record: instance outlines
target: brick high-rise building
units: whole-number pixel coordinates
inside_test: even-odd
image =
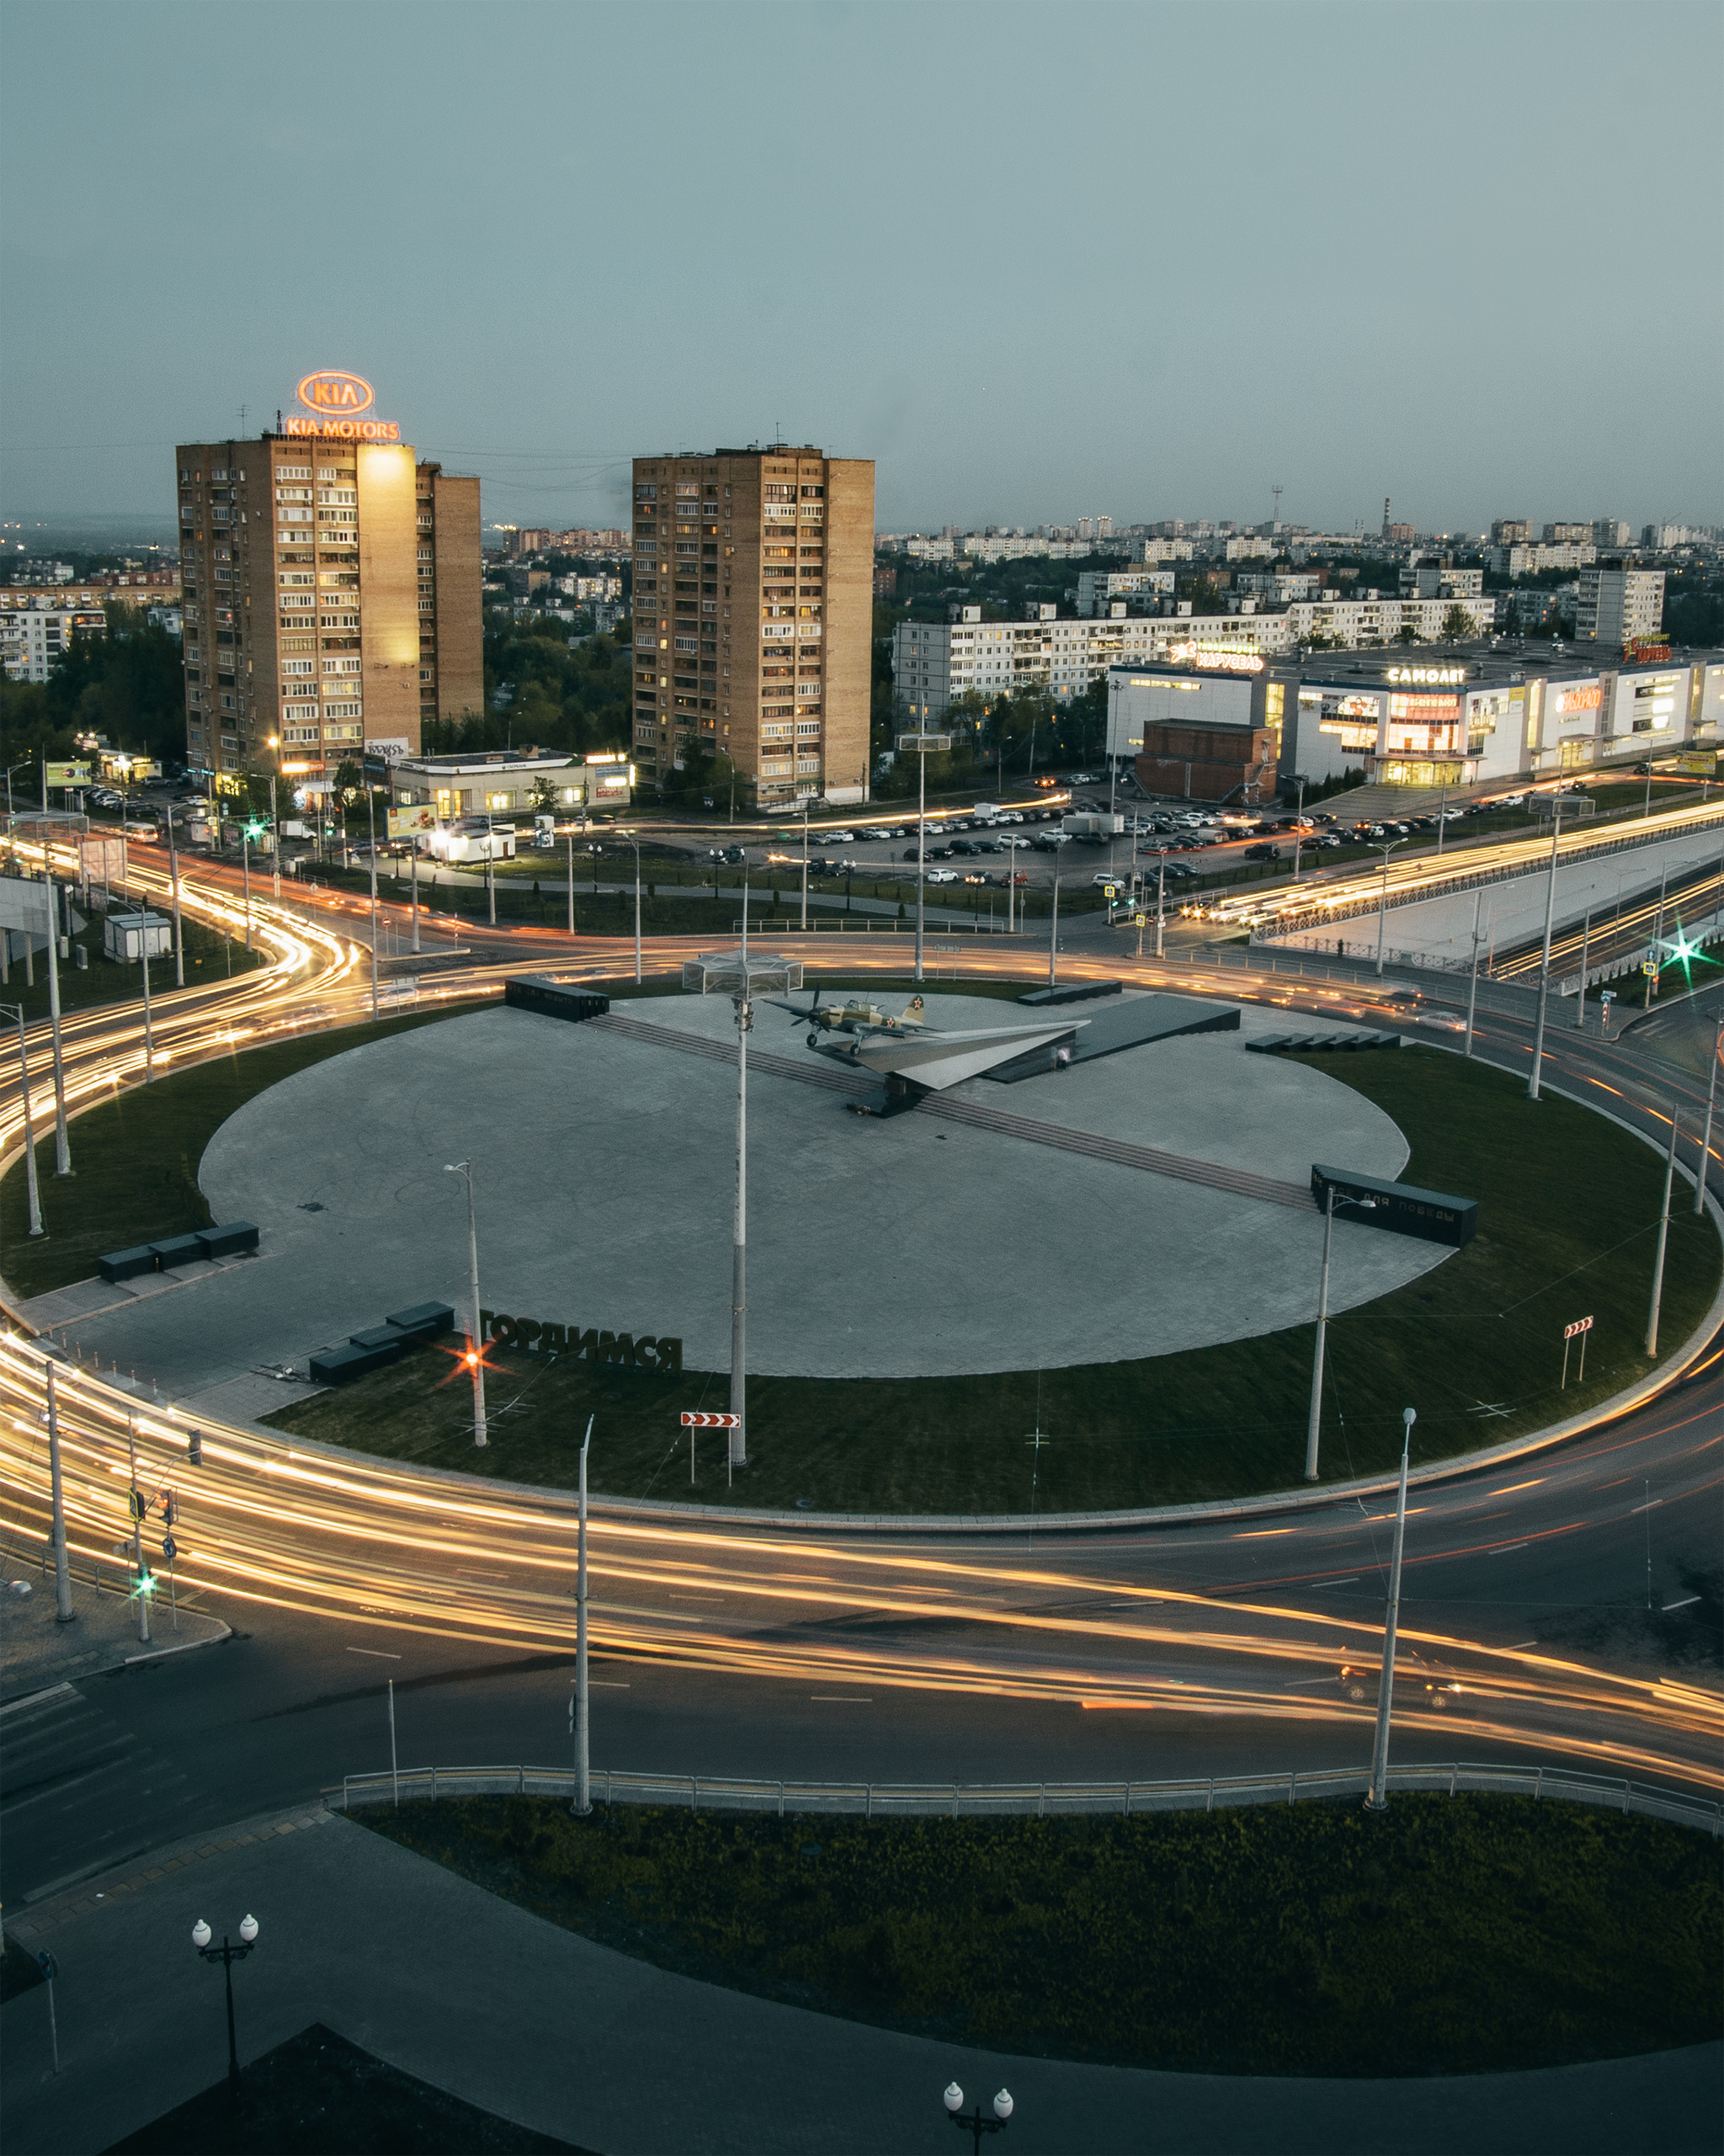
[[[816,447],[776,446],[634,460],[635,759],[668,784],[690,741],[731,759],[750,801],[769,808],[811,793],[843,805],[865,800],[869,774],[875,471],[872,460],[828,459]]]
[[[176,453],[181,547],[188,762],[212,775],[273,765],[269,737],[279,736],[281,760],[331,771],[371,744],[405,755],[418,752],[426,720],[455,720],[483,711],[479,480],[448,476],[403,443],[268,433],[258,438],[180,445]]]

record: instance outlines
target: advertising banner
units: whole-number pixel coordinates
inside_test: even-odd
[[[386,812],[386,836],[392,839],[432,833],[437,828],[437,812],[431,807],[390,807]]]
[[[91,768],[88,762],[61,762],[49,761],[45,766],[46,783],[51,789],[83,786],[91,781]]]
[[[1684,775],[1707,778],[1716,777],[1717,761],[1716,751],[1695,751],[1684,753],[1677,759],[1677,769]]]

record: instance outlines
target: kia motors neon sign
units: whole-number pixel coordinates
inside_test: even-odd
[[[1167,656],[1173,663],[1192,663],[1207,670],[1256,673],[1264,670],[1265,663],[1262,656],[1225,647],[1189,641],[1170,645]]]
[[[308,374],[298,384],[297,395],[311,416],[290,415],[283,422],[283,433],[290,436],[314,436],[356,441],[400,442],[400,424],[359,417],[375,403],[372,386],[360,376],[341,370],[324,370]]]

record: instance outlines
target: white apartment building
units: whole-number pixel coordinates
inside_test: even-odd
[[[1401,568],[1398,578],[1399,594],[1404,598],[1476,598],[1482,595],[1482,568],[1458,568],[1435,562],[1416,561]]]
[[[1087,558],[1096,551],[1093,542],[1086,540],[1058,540],[1032,535],[969,534],[959,544],[966,558],[985,562],[1034,558],[1069,559]]]
[[[1706,530],[1675,524],[1649,524],[1642,528],[1641,546],[1648,551],[1663,551],[1710,541],[1712,535]]]
[[[7,679],[44,684],[76,636],[105,636],[107,619],[103,609],[56,609],[38,607],[19,610],[0,620],[0,664]]]
[[[1171,562],[1189,562],[1195,557],[1191,540],[1182,537],[1152,537],[1131,541],[1127,558],[1132,563],[1156,564]]]
[[[1631,526],[1626,522],[1610,519],[1594,519],[1590,533],[1592,542],[1595,546],[1604,548],[1621,548],[1633,544]]]
[[[1077,605],[1079,616],[1089,617],[1107,612],[1112,601],[1173,595],[1175,588],[1175,572],[1170,568],[1136,567],[1122,571],[1104,572],[1081,572],[1077,585]]]
[[[1492,551],[1491,566],[1495,572],[1514,578],[1556,568],[1583,568],[1596,562],[1597,549],[1588,540],[1588,543],[1533,544],[1498,546]]]
[[[944,624],[902,622],[894,630],[894,684],[909,717],[919,723],[937,721],[951,704],[971,690],[986,699],[1036,686],[1062,700],[1082,694],[1115,664],[1141,659],[1188,658],[1198,664],[1242,653],[1274,657],[1320,636],[1346,647],[1392,645],[1409,629],[1421,643],[1439,641],[1450,610],[1458,604],[1470,615],[1471,636],[1487,636],[1496,624],[1496,599],[1490,598],[1400,600],[1369,593],[1358,598],[1297,603],[1282,610],[1195,616],[1188,612],[1131,617],[1062,620],[1040,609],[1043,618],[1030,622],[982,621],[979,607],[961,608],[957,620]]]
[[[1567,521],[1545,522],[1542,530],[1542,540],[1546,544],[1591,543],[1594,536],[1591,522]]]
[[[1272,559],[1278,550],[1276,544],[1269,539],[1256,535],[1248,535],[1228,539],[1225,543],[1225,560],[1229,562],[1248,560]]]
[[[1242,571],[1234,578],[1234,589],[1242,594],[1267,597],[1279,605],[1317,599],[1323,588],[1323,578],[1316,572]]]
[[[1609,567],[1583,570],[1579,580],[1576,619],[1576,638],[1621,647],[1634,639],[1654,637],[1661,631],[1665,572]]]

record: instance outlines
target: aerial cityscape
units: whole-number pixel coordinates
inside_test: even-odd
[[[0,464],[0,2127],[10,2151],[738,2151],[972,2148],[1679,2155],[1716,2145],[1724,2044],[1724,1578],[1715,1458],[1724,1420],[1724,425],[1712,114],[1724,24],[1695,0],[1378,9],[1355,0],[1087,5],[337,8],[278,13],[93,0],[69,78],[63,10],[0,20],[10,276]],[[1660,188],[1575,171],[1575,148],[1657,107]],[[1544,295],[1575,200],[1607,291]],[[662,122],[647,93],[670,60],[689,88]]]

